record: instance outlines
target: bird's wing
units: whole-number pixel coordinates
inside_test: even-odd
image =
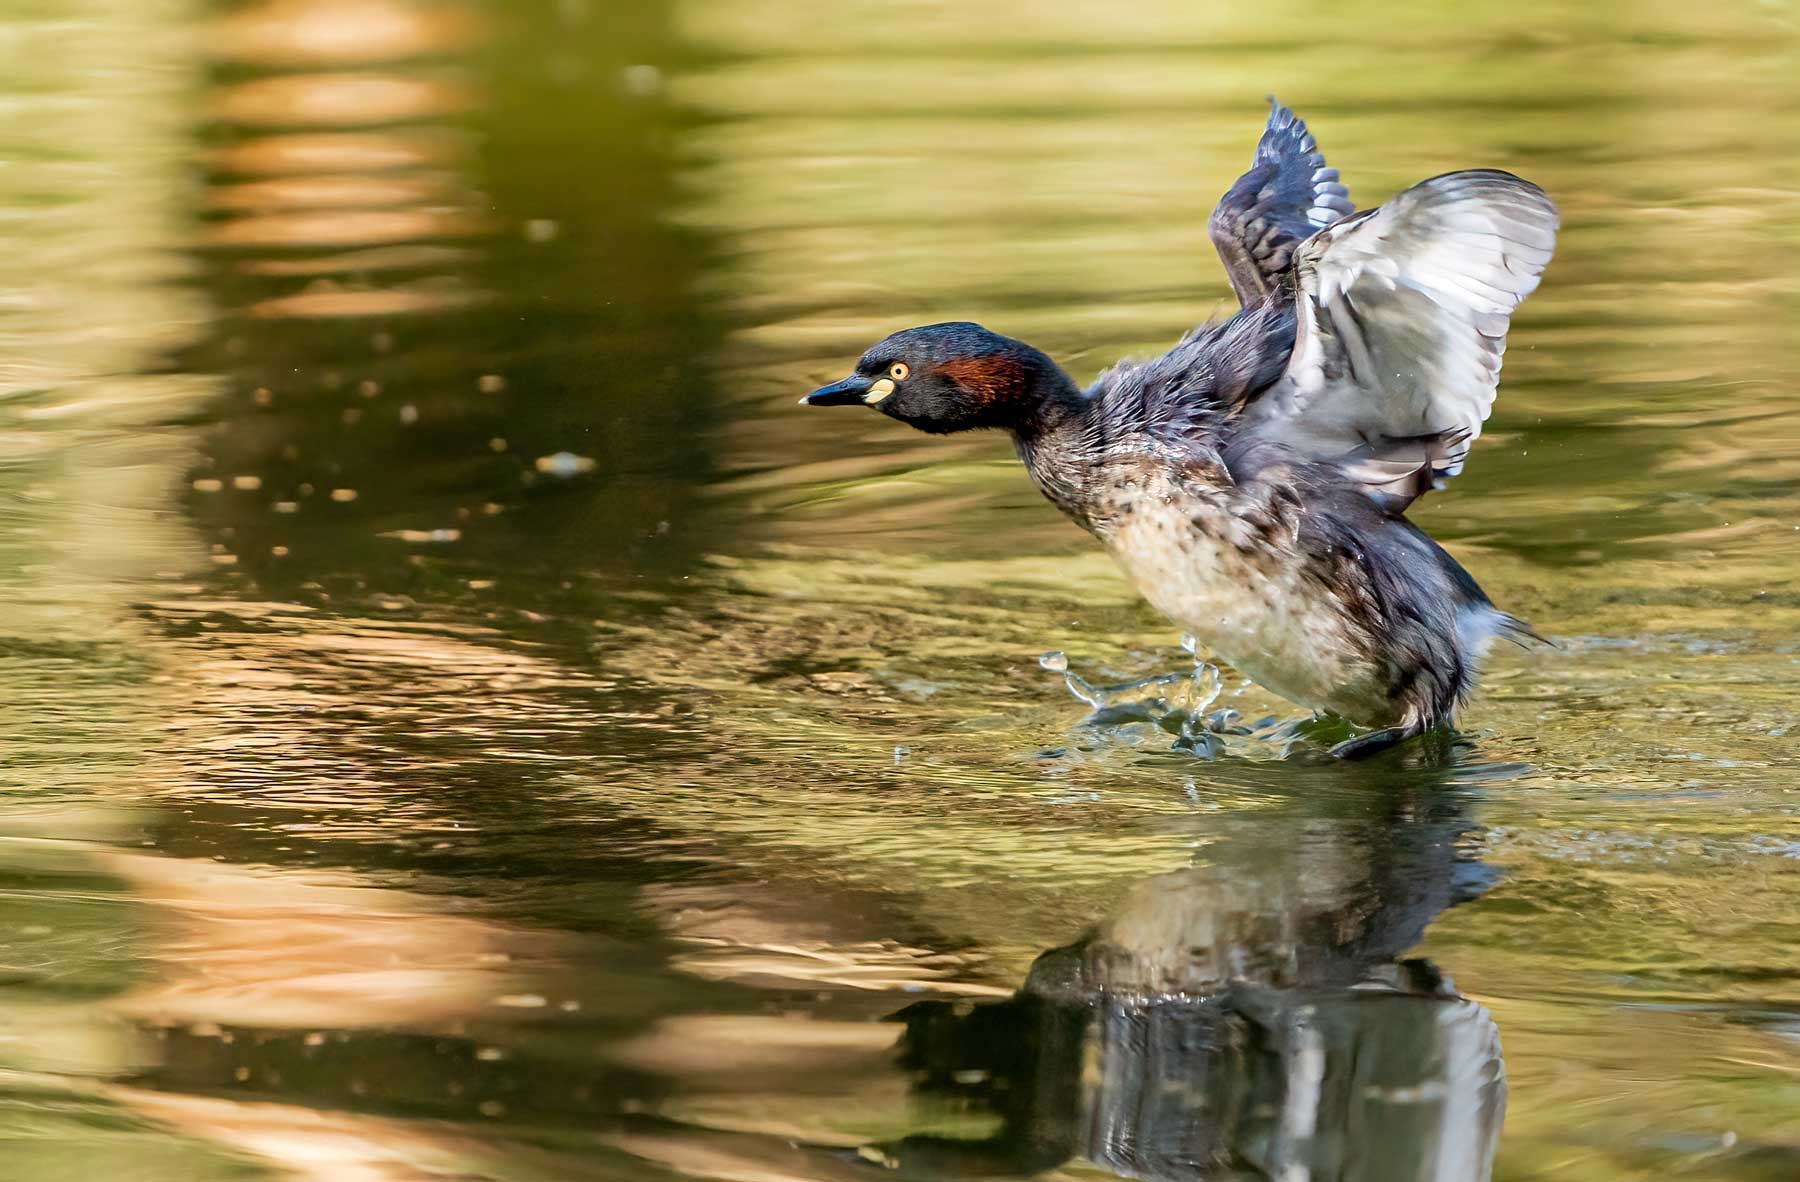
[[[1354,211],[1336,169],[1328,167],[1305,123],[1271,97],[1271,114],[1249,170],[1226,192],[1209,220],[1209,233],[1242,306],[1252,306],[1283,282],[1295,246]]]
[[[1536,286],[1554,248],[1558,211],[1542,189],[1507,172],[1471,169],[1423,181],[1382,206],[1336,223],[1296,250],[1298,337],[1284,377],[1246,407],[1238,434],[1248,442],[1276,443],[1307,458],[1333,464],[1385,504],[1397,509],[1458,472],[1493,405],[1511,312]]]

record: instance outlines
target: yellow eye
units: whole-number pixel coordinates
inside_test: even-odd
[[[889,367],[888,376],[895,381],[900,381],[906,379],[910,371],[908,365],[903,362],[895,362]]]

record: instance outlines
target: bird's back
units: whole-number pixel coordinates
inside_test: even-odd
[[[1088,390],[1087,426],[1092,437],[1112,452],[1144,451],[1167,455],[1216,453],[1231,439],[1244,406],[1274,386],[1286,372],[1295,342],[1296,322],[1291,301],[1272,297],[1222,320],[1207,322],[1188,332],[1171,350],[1150,359],[1122,361],[1100,374]]]

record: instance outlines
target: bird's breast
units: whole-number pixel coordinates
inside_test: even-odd
[[[1365,725],[1387,725],[1392,706],[1381,666],[1371,655],[1371,638],[1327,573],[1316,568],[1299,542],[1299,517],[1234,488],[1198,489],[1151,478],[1108,508],[1103,538],[1117,561],[1152,606],[1196,636],[1219,657],[1272,691],[1308,707],[1328,710]]]

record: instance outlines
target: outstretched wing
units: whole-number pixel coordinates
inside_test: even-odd
[[[1239,435],[1247,441],[1273,442],[1309,458],[1334,464],[1386,505],[1398,509],[1458,472],[1493,405],[1511,312],[1535,287],[1552,254],[1559,215],[1542,189],[1507,172],[1473,169],[1423,181],[1380,207],[1334,224],[1294,252],[1298,286],[1296,345],[1283,378],[1246,408]]]
[[[1327,166],[1304,122],[1271,97],[1271,114],[1249,170],[1227,191],[1209,220],[1209,233],[1242,306],[1251,306],[1282,283],[1296,245],[1354,211],[1336,170]]]

